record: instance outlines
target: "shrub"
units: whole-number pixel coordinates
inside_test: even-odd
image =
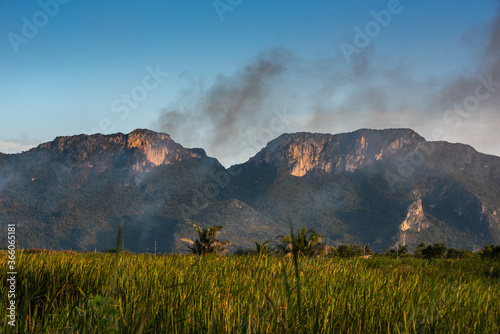
[[[408,256],[408,247],[405,245],[401,246],[400,244],[397,244],[397,246],[388,250],[387,249],[384,253],[384,255],[391,258],[395,258],[404,257]]]
[[[449,248],[446,253],[446,256],[444,256],[448,259],[462,259],[470,257],[472,253],[466,249],[458,250],[454,248]]]
[[[425,259],[439,258],[443,258],[446,252],[447,249],[444,243],[435,243],[434,245],[430,245],[426,247],[426,248],[422,250],[422,257]]]
[[[499,259],[500,261],[500,246],[492,245],[485,245],[485,247],[481,250],[479,254],[480,254],[481,258]]]
[[[340,257],[346,258],[350,258],[363,255],[363,250],[361,246],[359,245],[349,245],[341,244],[337,249],[337,255]]]

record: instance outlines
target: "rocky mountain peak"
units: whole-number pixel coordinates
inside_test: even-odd
[[[165,144],[169,143],[173,141],[169,135],[164,133],[160,133],[145,129],[137,129],[124,136],[127,138],[127,145],[130,147],[142,148],[144,146],[155,144]]]
[[[154,132],[149,130],[137,129],[126,135],[126,149],[138,149],[145,156],[147,161],[153,165],[156,166],[172,161],[172,158],[176,160],[187,153],[183,147],[172,140],[168,134]],[[200,157],[195,153],[186,154],[193,157]]]
[[[51,151],[58,154],[62,154],[72,161],[78,161],[83,162],[91,160],[100,160],[104,156],[113,156],[134,155],[137,159],[138,164],[144,166],[148,165],[153,166],[157,166],[191,158],[203,158],[207,156],[203,150],[193,150],[187,149],[172,140],[169,134],[159,133],[145,129],[137,129],[127,134],[119,133],[108,135],[99,134],[89,135],[62,136],[56,138],[54,141],[41,144],[31,152],[46,151]]]
[[[362,129],[354,132],[335,135],[303,132],[291,134],[285,134],[272,141],[251,160],[255,165],[263,162],[280,167],[288,168],[292,175],[300,177],[313,170],[330,172],[334,171],[351,172],[362,166],[372,164],[376,161],[399,154],[407,154],[417,149],[419,144],[426,140],[411,129],[394,129],[380,130]]]

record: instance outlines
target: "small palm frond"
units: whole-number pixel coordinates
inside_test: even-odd
[[[195,242],[187,238],[181,238],[180,240],[189,244],[191,245],[195,244],[193,243]]]

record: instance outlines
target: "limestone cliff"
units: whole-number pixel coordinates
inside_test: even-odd
[[[390,131],[367,130],[363,129],[352,133],[335,135],[312,133],[306,133],[284,134],[271,142],[250,161],[254,164],[259,164],[263,162],[279,167],[287,168],[292,176],[302,177],[311,171],[338,172],[352,172],[361,167],[372,164],[379,160],[400,155],[405,157],[416,151],[425,140],[413,131],[408,129],[398,129]]]
[[[407,241],[407,231],[421,232],[421,230],[429,227],[429,223],[426,218],[424,212],[422,205],[422,200],[419,196],[416,200],[409,205],[407,210],[407,214],[404,220],[399,227],[399,231],[397,239],[397,243],[401,245],[406,245]]]
[[[99,134],[87,136],[83,135],[64,137],[58,137],[52,142],[41,144],[37,149],[50,150],[62,154],[73,163],[82,168],[97,168],[103,170],[116,166],[116,161],[111,161],[113,166],[109,165],[107,160],[101,158],[105,155],[120,159],[125,159],[128,166],[136,170],[149,171],[151,167],[173,163],[189,159],[199,159],[206,158],[205,152],[200,149],[191,150],[185,148],[173,141],[168,134],[154,132],[149,130],[137,129],[128,134],[119,133],[111,135],[103,135]]]

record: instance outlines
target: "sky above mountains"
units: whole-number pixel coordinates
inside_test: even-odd
[[[485,153],[500,155],[500,1],[487,0],[479,2],[414,0],[388,1],[255,1],[241,0],[193,1],[107,1],[45,0],[29,2],[8,0],[0,2],[0,113],[0,153],[19,152],[61,135],[128,132],[140,127],[169,133],[175,141],[186,147],[202,147],[227,166],[247,160],[269,141],[284,132],[306,131],[336,133],[365,128],[410,127],[427,139],[466,143]]]

